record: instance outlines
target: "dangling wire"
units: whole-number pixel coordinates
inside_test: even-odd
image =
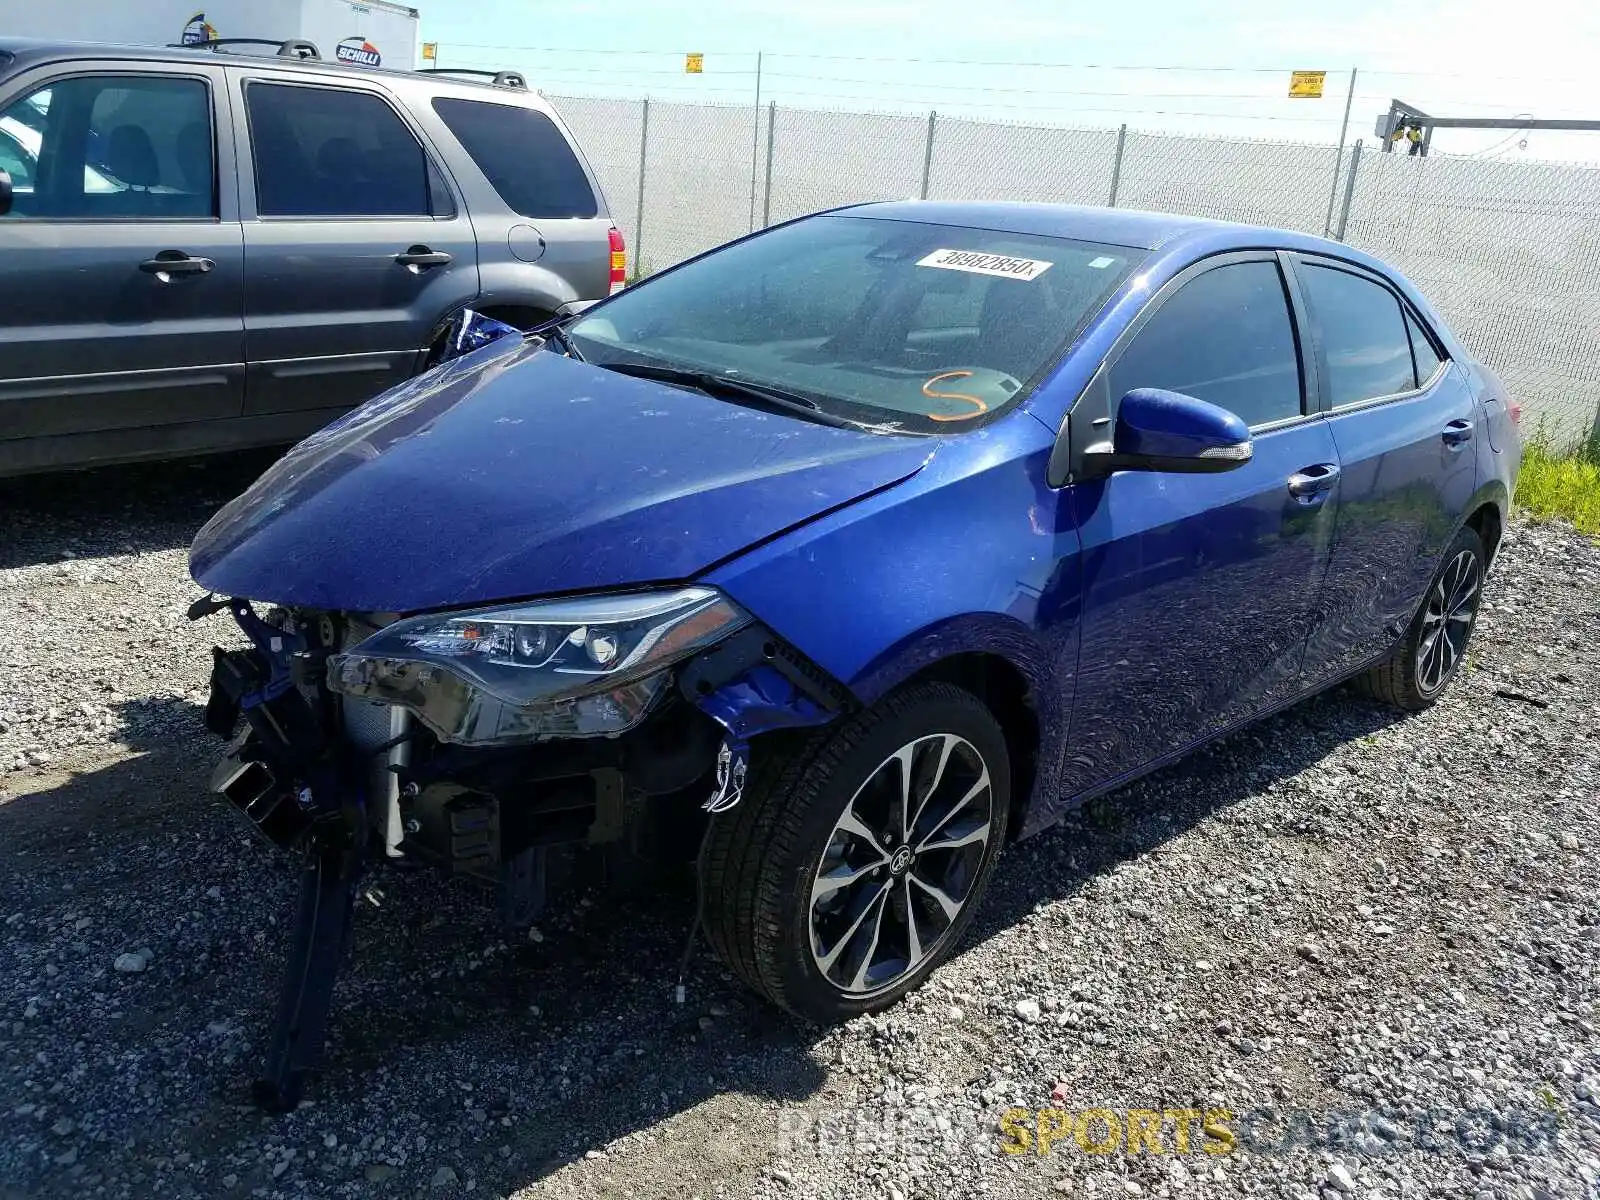
[[[696,887],[695,915],[680,959],[674,993],[675,1004],[682,1005],[686,1000],[686,977],[689,965],[704,923],[703,917],[705,865],[704,861],[713,823],[717,818],[713,814],[707,820],[696,859],[695,881]]]

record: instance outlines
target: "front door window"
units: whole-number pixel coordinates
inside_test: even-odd
[[[8,105],[0,114],[0,167],[11,173],[15,200],[6,220],[152,220],[205,219],[217,217],[215,157],[209,89],[202,80],[150,75],[127,76],[93,75],[55,81]]]

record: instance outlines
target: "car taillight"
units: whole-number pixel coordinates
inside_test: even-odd
[[[1516,400],[1507,400],[1507,406],[1508,414],[1513,424],[1520,430],[1523,414],[1523,408]]]
[[[609,290],[612,295],[626,287],[626,276],[627,258],[625,241],[621,231],[614,227],[609,230],[610,264],[610,281]]]

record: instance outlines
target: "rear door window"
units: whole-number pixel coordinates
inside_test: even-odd
[[[1334,267],[1307,263],[1299,273],[1308,303],[1317,322],[1327,365],[1331,406],[1336,408],[1413,390],[1416,386],[1416,374],[1403,311],[1396,294],[1374,280]]]
[[[1407,325],[1410,336],[1418,387],[1426,384],[1436,372],[1442,360],[1434,346],[1431,339],[1421,327],[1414,315],[1407,311],[1406,316]]]
[[[1189,281],[1155,312],[1111,368],[1109,382],[1113,403],[1135,388],[1159,388],[1190,395],[1231,411],[1253,427],[1301,415],[1302,393],[1299,357],[1282,278],[1276,262],[1266,260],[1231,264],[1211,269]]]
[[[281,85],[252,80],[245,90],[259,214],[266,217],[384,217],[448,215],[451,205],[420,142],[389,104],[377,94],[354,89]]]
[[[543,113],[527,107],[438,96],[433,101],[434,110],[471,157],[509,209],[530,218],[594,218],[599,211],[595,195],[582,166],[558,127]]]
[[[216,217],[215,160],[210,90],[203,80],[153,75],[122,76],[98,75],[57,80],[0,109],[0,166],[12,174],[14,201],[9,219],[201,219]]]

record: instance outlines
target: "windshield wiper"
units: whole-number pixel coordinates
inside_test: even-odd
[[[826,424],[847,428],[862,428],[862,423],[826,411],[814,400],[804,395],[766,384],[760,384],[712,372],[641,363],[611,362],[591,364],[625,375],[693,388],[712,395],[721,395],[755,401],[764,406],[798,414]]]
[[[530,335],[538,336],[548,341],[554,341],[568,358],[581,362],[587,361],[578,350],[561,324],[556,322],[528,331]]]

